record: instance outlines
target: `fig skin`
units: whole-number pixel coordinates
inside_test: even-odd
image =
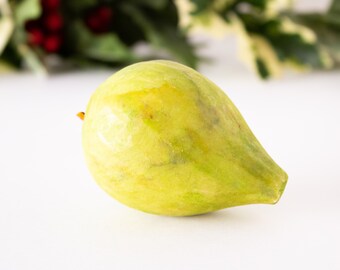
[[[222,90],[212,82],[191,68],[171,61],[155,60],[131,65],[119,71],[102,83],[92,96],[85,113],[82,134],[82,142],[87,164],[95,180],[110,195],[127,206],[154,214],[172,216],[188,216],[206,213],[234,206],[259,203],[274,204],[281,198],[288,176],[270,157],[255,137],[239,112],[232,102]]]

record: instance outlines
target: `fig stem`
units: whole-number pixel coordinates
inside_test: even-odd
[[[85,117],[85,113],[83,112],[79,112],[78,114],[77,112],[77,116],[83,121]]]

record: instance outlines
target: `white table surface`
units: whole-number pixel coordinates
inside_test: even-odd
[[[340,269],[340,72],[316,73],[305,75],[289,75],[279,81],[261,82],[236,60],[232,49],[225,50],[223,39],[208,47],[220,55],[213,65],[203,64],[200,71],[223,88],[238,107],[262,144],[277,162],[289,175],[289,180],[285,193],[277,205],[255,205],[232,208],[201,216],[181,218],[162,217],[142,213],[122,205],[108,196],[96,185],[85,166],[81,145],[81,122],[74,114],[83,111],[92,92],[112,71],[80,72],[56,75],[48,79],[40,79],[28,74],[0,76],[0,270],[136,269],[262,269],[324,269],[331,270]]]

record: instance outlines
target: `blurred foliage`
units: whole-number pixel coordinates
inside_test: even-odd
[[[48,73],[54,66],[55,58],[59,58],[59,63],[78,67],[95,65],[106,66],[120,66],[130,64],[139,61],[159,57],[170,58],[195,68],[198,62],[198,58],[195,52],[195,47],[189,42],[186,33],[179,28],[177,8],[172,0],[102,0],[74,0],[70,1],[54,0],[0,0],[0,71],[10,68],[28,68],[38,73]],[[136,48],[140,43],[150,47],[147,54],[138,54]]]
[[[39,73],[49,73],[54,66],[55,60],[62,66],[86,67],[94,65],[107,66],[121,66],[143,60],[162,57],[172,59],[195,68],[200,60],[196,53],[196,46],[189,41],[191,33],[204,32],[217,36],[222,36],[233,33],[238,37],[240,58],[263,79],[280,76],[287,66],[300,70],[337,68],[340,64],[340,0],[333,0],[328,10],[322,13],[295,13],[290,0],[82,0],[63,1],[59,0],[0,0],[0,71],[27,68]],[[140,53],[137,47],[142,44],[151,48],[148,53]]]
[[[239,38],[240,57],[262,78],[276,77],[281,75],[285,67],[289,66],[298,70],[327,69],[338,67],[340,60],[340,0],[333,0],[327,12],[323,13],[307,13],[301,14],[293,11],[291,0],[217,0],[176,0],[180,10],[182,27],[193,32],[202,31],[220,36],[234,32]]]

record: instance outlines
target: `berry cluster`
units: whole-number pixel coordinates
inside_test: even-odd
[[[90,30],[94,33],[97,34],[101,34],[109,31],[112,24],[112,22],[113,12],[111,8],[107,6],[99,6],[94,9],[90,10],[85,17],[85,23],[89,29]]]
[[[58,52],[61,48],[62,42],[62,31],[64,22],[60,12],[60,0],[41,0],[42,14],[39,18],[34,20],[30,20],[26,22],[25,26],[27,33],[27,40],[30,45],[42,47],[46,52],[50,53],[54,53]]]

